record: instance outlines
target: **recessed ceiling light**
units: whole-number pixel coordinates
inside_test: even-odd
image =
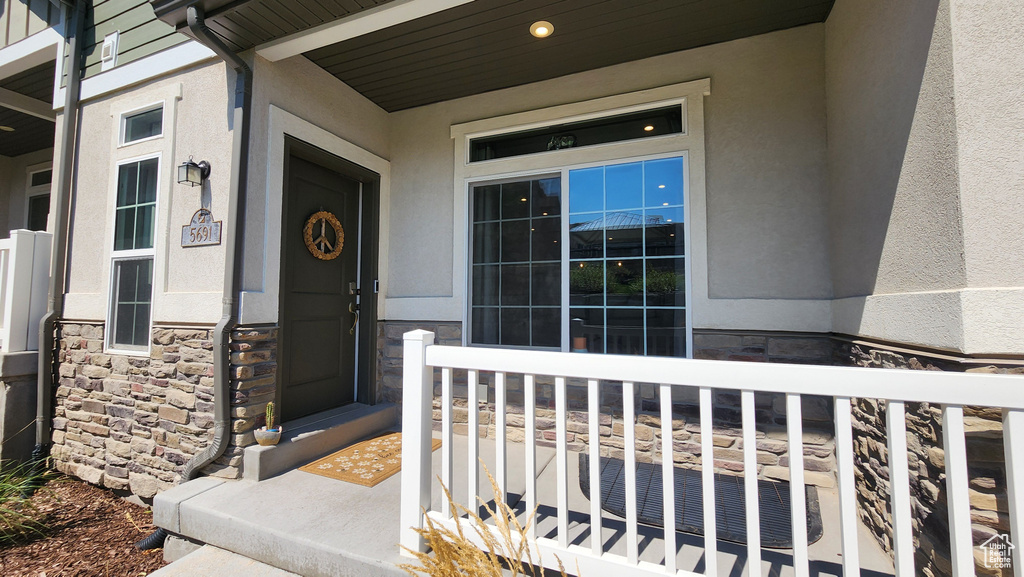
[[[663,184],[659,185],[658,186],[659,189],[664,189],[665,187],[665,185]]]
[[[553,33],[554,27],[549,21],[537,21],[531,25],[530,30],[532,35],[538,38],[544,38],[549,36]]]
[[[654,126],[652,125],[646,125],[643,130],[649,132],[654,130]]]
[[[0,125],[0,131],[8,132],[12,132],[16,130],[12,127],[4,125]]]

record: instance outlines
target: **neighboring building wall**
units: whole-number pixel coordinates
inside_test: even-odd
[[[956,0],[898,3],[876,0],[838,0],[825,25],[826,82],[831,261],[834,292],[832,331],[972,354],[1024,354],[1024,290],[1024,241],[1018,231],[1024,226],[1024,169],[1019,161],[1024,114],[1017,105],[1024,101],[1020,86],[1005,82],[1007,71],[1020,68],[1024,42],[1016,32],[1024,14],[1018,2],[979,3]]]
[[[15,353],[0,353],[0,463],[12,461],[29,461],[35,442],[35,430],[37,398],[37,367],[38,355],[33,350]]]
[[[906,408],[916,567],[919,573],[933,577],[951,575],[944,453],[942,445],[942,407],[926,403],[907,403]],[[1009,533],[1002,426],[1002,416],[998,409],[964,406],[973,543],[978,546],[996,535]],[[887,552],[892,552],[892,529],[888,513],[890,496],[886,437],[886,403],[872,399],[856,399],[854,405],[854,442],[860,518]],[[923,353],[890,350],[862,342],[838,341],[835,356],[841,365],[895,369],[959,371],[1024,375],[1024,367],[1008,365],[997,367],[993,365],[980,366],[969,359],[942,358]],[[975,548],[978,573],[986,575],[1012,575],[1012,569],[986,569],[981,562],[982,549]]]
[[[189,40],[187,36],[177,33],[173,27],[157,19],[148,0],[98,0],[91,3],[86,15],[85,38],[91,40],[83,46],[84,67],[82,73],[82,78],[89,78],[101,72],[101,48],[106,35],[119,31],[117,62],[118,66],[123,65]]]
[[[11,230],[22,229],[26,228],[27,222],[26,192],[28,187],[28,167],[50,162],[53,155],[53,148],[39,151],[11,158],[0,157],[0,238],[9,237]]]
[[[0,0],[0,48],[10,45],[55,25],[60,21],[62,8],[49,0]]]
[[[711,95],[704,98],[705,119],[709,293],[712,298],[743,300],[733,326],[722,326],[723,319],[697,317],[707,312],[694,310],[696,327],[778,330],[763,320],[771,306],[761,299],[787,299],[824,303],[823,314],[788,320],[800,330],[827,331],[830,324],[827,302],[832,293],[827,250],[825,124],[824,25],[811,25],[671,54],[399,112],[391,114],[392,179],[387,299],[427,297],[437,302],[462,302],[464,287],[452,286],[453,266],[466,266],[452,251],[454,205],[466,202],[461,183],[453,183],[454,154],[450,128],[452,124],[704,78],[711,79]],[[421,319],[461,321],[461,306],[445,306],[443,315],[425,305]]]
[[[210,443],[213,435],[213,351],[212,332],[209,327],[157,327],[152,332],[151,354],[147,357],[106,354],[103,350],[104,325],[100,323],[61,323],[59,327],[59,385],[56,394],[52,455],[57,469],[97,485],[123,490],[147,498],[178,483],[185,463]]]

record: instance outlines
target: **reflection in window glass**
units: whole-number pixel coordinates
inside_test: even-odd
[[[46,170],[33,173],[32,172],[30,186],[34,187],[36,186],[40,186],[52,183],[52,170]]]
[[[50,194],[30,196],[29,201],[27,224],[28,229],[34,231],[45,231],[47,227],[50,202]]]
[[[125,117],[124,136],[123,143],[128,143],[162,134],[162,130],[163,108],[159,108],[135,114]]]
[[[686,307],[683,158],[670,158],[569,171],[569,264],[570,323],[573,346],[584,343],[589,352],[670,356],[686,356]]]
[[[150,333],[149,327],[152,291],[152,258],[134,260],[119,260],[114,262],[114,306],[112,322],[113,326],[112,345],[123,348],[145,348],[148,344]]]
[[[159,160],[154,158],[119,166],[118,174],[117,204],[115,218],[114,250],[126,250],[153,248],[158,166]]]
[[[561,344],[561,179],[556,177],[495,184],[477,185],[471,191],[473,221],[472,225],[471,324],[470,343],[477,344],[560,348]]]

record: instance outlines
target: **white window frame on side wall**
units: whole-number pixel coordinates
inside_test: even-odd
[[[562,350],[569,349],[568,318],[568,171],[572,169],[662,158],[683,157],[684,174],[686,294],[686,352],[692,356],[693,309],[707,302],[707,256],[704,163],[705,165],[703,96],[710,94],[710,79],[704,79],[685,83],[456,125],[450,129],[455,142],[454,213],[453,284],[463,292],[455,298],[462,315],[464,345],[469,343],[471,287],[469,271],[471,251],[469,217],[471,187],[478,183],[556,173],[562,174],[562,333]],[[681,133],[474,162],[469,161],[470,141],[474,139],[556,125],[610,117],[674,105],[682,106],[683,124]]]
[[[165,106],[165,100],[160,100],[130,110],[124,111],[119,114],[118,127],[118,148],[121,148],[163,138],[168,118],[168,112]],[[160,133],[152,136],[130,141],[126,141],[127,127],[127,118],[151,111],[161,109],[162,113]]]
[[[26,185],[25,204],[22,219],[25,228],[27,229],[29,225],[30,207],[32,198],[51,194],[52,190],[52,162],[46,162],[27,167],[26,172]],[[32,186],[32,179],[34,175],[46,171],[51,171],[51,182],[43,185]],[[47,219],[47,231],[49,228],[49,219]]]
[[[112,216],[109,226],[110,232],[108,237],[113,243],[116,238],[116,225],[118,176],[122,166],[138,163],[153,159],[157,159],[157,173],[153,218],[153,246],[143,249],[115,250],[112,243],[110,246],[110,258],[107,311],[106,319],[105,344],[107,352],[126,355],[149,356],[152,340],[147,338],[147,346],[137,348],[129,348],[114,342],[114,323],[117,294],[116,277],[116,262],[148,259],[152,261],[151,274],[150,317],[148,321],[148,331],[152,332],[153,321],[157,291],[157,265],[156,260],[161,199],[161,174],[164,169],[162,154],[157,152],[119,160],[114,164],[114,193],[109,211]]]

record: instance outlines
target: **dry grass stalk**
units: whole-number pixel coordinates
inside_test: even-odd
[[[479,549],[463,531],[462,523],[457,523],[454,531],[445,526],[437,525],[430,517],[426,517],[426,527],[415,530],[425,539],[433,554],[416,552],[403,547],[419,561],[420,565],[404,564],[398,566],[414,577],[424,573],[433,577],[468,577],[501,576],[503,569],[510,570],[512,577],[528,575],[538,577],[544,574],[542,560],[538,550],[535,564],[527,534],[536,517],[536,506],[531,513],[525,525],[521,524],[514,510],[505,503],[502,492],[487,467],[483,466],[492,488],[495,505],[493,509],[479,497],[477,497],[495,524],[493,529],[474,511],[454,501],[447,487],[440,483],[453,518],[457,519],[465,515],[472,521],[472,529],[486,546],[486,550]],[[555,556],[562,577],[567,575],[560,559]]]

